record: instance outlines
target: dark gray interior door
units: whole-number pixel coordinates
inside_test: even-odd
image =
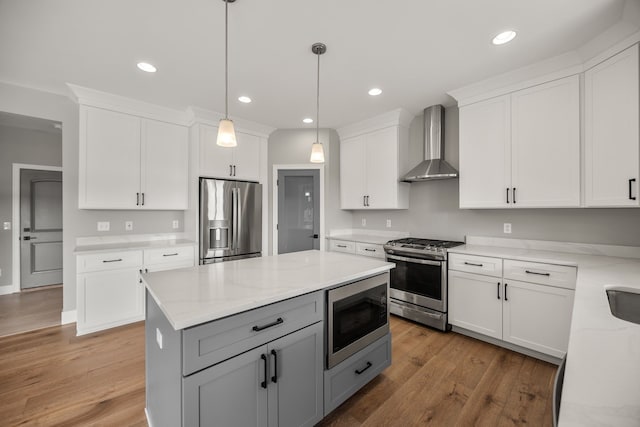
[[[279,254],[320,248],[319,234],[320,212],[319,206],[320,186],[319,169],[303,170],[278,170],[278,250]]]
[[[62,173],[58,171],[47,171],[23,169],[20,174],[20,250],[21,288],[24,289],[62,283]]]

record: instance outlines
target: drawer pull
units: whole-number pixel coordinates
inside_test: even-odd
[[[169,254],[163,254],[163,257],[176,256],[179,254],[177,253],[173,253]]]
[[[119,259],[104,260],[101,262],[106,263],[119,262],[124,261],[121,258]]]
[[[262,326],[253,326],[252,330],[256,332],[261,331],[280,324],[284,323],[284,321],[283,319],[279,317],[276,321],[266,325]]]
[[[366,365],[367,366],[360,370],[355,370],[355,372],[358,376],[359,375],[363,373],[367,370],[372,367],[372,364],[369,360]]]
[[[552,274],[548,273],[543,273],[537,272],[526,270],[525,269],[525,273],[530,274],[544,276],[550,277],[549,276]]]
[[[261,383],[261,387],[265,389],[267,388],[267,357],[265,354],[261,354],[261,359],[263,360],[264,366],[264,379]]]
[[[479,263],[474,263],[466,262],[465,260],[464,264],[466,265],[478,267],[483,267],[483,264],[482,263],[478,264]]]
[[[364,250],[367,251],[372,252],[376,252],[376,250],[374,249],[365,248]]]
[[[347,245],[336,245],[337,247],[342,248],[347,248]]]

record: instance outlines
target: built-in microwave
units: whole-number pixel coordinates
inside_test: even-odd
[[[329,369],[387,334],[389,330],[389,272],[349,284],[327,291],[327,317],[328,321],[327,330],[327,368]]]

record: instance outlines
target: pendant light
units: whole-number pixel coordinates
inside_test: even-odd
[[[326,52],[326,45],[322,43],[314,43],[311,49],[313,53],[317,55],[317,103],[316,126],[316,141],[312,145],[310,160],[311,163],[324,163],[325,159],[323,146],[319,139],[319,105],[320,83],[320,56]]]
[[[223,0],[225,3],[225,114],[224,118],[220,120],[216,144],[223,147],[233,147],[237,146],[237,142],[233,122],[228,117],[228,3],[236,1],[234,0]]]

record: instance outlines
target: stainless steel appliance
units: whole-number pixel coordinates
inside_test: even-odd
[[[327,294],[328,327],[327,332],[328,345],[327,350],[327,369],[331,368],[388,333],[389,329],[389,312],[388,308],[389,294],[389,272],[349,284],[341,287],[329,290]]]
[[[200,264],[204,264],[260,256],[262,248],[262,185],[257,183],[200,178]]]
[[[396,268],[390,271],[390,313],[445,331],[448,326],[447,309],[447,249],[464,244],[460,242],[409,238],[388,241],[384,246],[387,261],[396,263]]]

